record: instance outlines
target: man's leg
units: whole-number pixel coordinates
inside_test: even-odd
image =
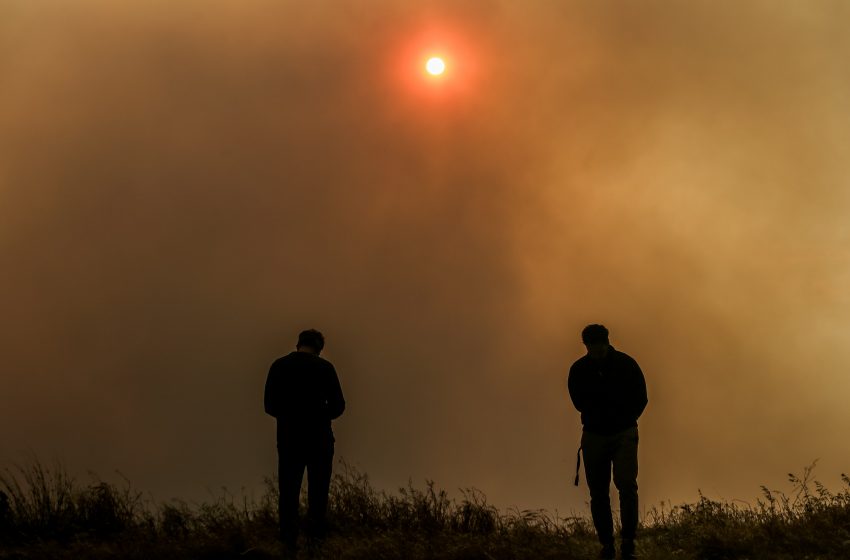
[[[582,438],[582,448],[586,478],[590,493],[590,502],[592,518],[601,544],[607,549],[613,547],[614,537],[613,522],[609,498],[611,475],[611,465],[612,459],[607,436],[600,435],[584,432]]]
[[[613,463],[613,473],[614,483],[619,493],[623,546],[623,558],[630,558],[634,551],[634,543],[638,522],[638,488],[637,484],[638,466],[638,433],[637,428],[632,428],[618,435],[617,442]]]
[[[278,464],[280,536],[284,544],[292,548],[296,546],[298,531],[299,505],[301,485],[305,466],[303,454],[296,446],[282,445],[279,442],[278,447],[279,460]]]
[[[332,473],[334,450],[334,441],[320,442],[312,451],[307,467],[308,481],[308,513],[311,535],[316,538],[324,538],[326,527],[326,517],[329,489]]]

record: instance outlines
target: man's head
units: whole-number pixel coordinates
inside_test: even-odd
[[[311,329],[300,332],[296,348],[297,351],[311,353],[316,355],[320,354],[324,346],[324,336],[318,330],[312,329]]]
[[[587,349],[588,355],[595,359],[601,359],[607,356],[610,347],[607,328],[599,324],[592,324],[585,327],[582,332],[582,341]]]

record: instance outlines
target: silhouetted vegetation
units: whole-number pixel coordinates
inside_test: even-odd
[[[29,466],[6,469],[0,476],[0,559],[71,559],[141,558],[184,559],[276,558],[281,551],[277,541],[276,484],[268,479],[266,492],[258,501],[227,494],[198,506],[178,501],[154,504],[127,481],[119,486],[96,479],[85,485],[73,480],[61,467],[48,468],[36,461]],[[342,464],[332,483],[329,516],[332,532],[322,545],[302,546],[298,558],[339,559],[426,559],[443,560],[586,559],[595,558],[598,550],[592,524],[586,518],[558,518],[542,511],[498,511],[476,489],[462,492],[460,499],[451,499],[430,480],[422,487],[409,486],[391,494],[374,490],[366,475]],[[702,497],[697,503],[653,510],[645,520],[638,544],[641,559],[809,559],[850,557],[850,479],[842,474],[844,488],[836,494],[812,479],[812,465],[800,476],[788,475],[792,488],[789,494],[763,488],[763,497],[754,507],[723,503]]]

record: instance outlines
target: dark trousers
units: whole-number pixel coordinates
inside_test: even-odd
[[[307,519],[308,534],[312,537],[323,537],[325,530],[325,522],[334,451],[334,443],[332,439],[322,438],[318,441],[278,441],[279,510],[280,530],[282,540],[289,546],[295,546],[299,530],[299,506],[302,481],[305,469],[307,473],[308,510]]]
[[[638,463],[637,459],[638,439],[638,428],[634,427],[612,435],[604,435],[584,432],[582,436],[582,446],[585,468],[585,474],[590,492],[592,517],[600,542],[604,545],[614,543],[614,531],[610,500],[610,483],[613,468],[613,480],[619,494],[621,525],[621,535],[624,540],[634,539],[638,522],[638,502],[637,485]]]

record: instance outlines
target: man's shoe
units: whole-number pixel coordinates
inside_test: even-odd
[[[283,543],[281,550],[281,558],[284,560],[296,560],[298,553],[298,549],[296,545],[291,545],[288,543]]]
[[[633,539],[623,539],[621,546],[621,560],[636,560],[635,549],[635,544]]]
[[[279,537],[281,544],[283,558],[287,559],[296,557],[298,548],[297,545],[297,532],[293,532],[289,530],[284,529],[280,531]]]
[[[616,560],[616,551],[613,543],[610,544],[605,544],[600,551],[599,556],[600,560]]]

